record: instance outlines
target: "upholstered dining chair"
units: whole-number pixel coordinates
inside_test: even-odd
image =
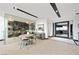
[[[19,36],[20,42],[20,48],[21,48],[29,44],[29,38],[26,37],[27,34],[24,34]]]

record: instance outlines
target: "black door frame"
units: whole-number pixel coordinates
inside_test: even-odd
[[[54,25],[53,29],[53,33],[55,37],[67,38],[69,38],[69,21],[62,21],[60,22],[56,22],[52,24],[54,24],[53,27]],[[56,24],[59,23],[67,23],[67,27],[68,27],[67,33],[68,37],[58,36],[56,36]],[[54,33],[54,31],[55,31],[55,32]]]

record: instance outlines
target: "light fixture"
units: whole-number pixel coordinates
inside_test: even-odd
[[[14,21],[14,17],[10,16],[9,19],[9,21]]]
[[[15,7],[12,8],[15,9]]]
[[[57,12],[58,12],[58,10],[54,11]]]
[[[50,3],[51,6],[59,18],[61,17],[61,16],[57,7],[55,3]]]

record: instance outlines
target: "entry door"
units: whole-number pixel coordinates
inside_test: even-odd
[[[70,35],[72,39],[73,37],[73,24],[70,24]]]

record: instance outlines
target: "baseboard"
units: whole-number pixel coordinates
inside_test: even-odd
[[[43,39],[47,39],[49,38],[45,38]]]
[[[73,40],[65,38],[53,37],[51,39],[64,42],[72,44],[74,44]]]
[[[49,38],[38,38],[42,40],[44,40]]]
[[[4,41],[4,39],[0,39],[0,41]]]
[[[50,37],[54,37],[52,36],[47,36]]]

